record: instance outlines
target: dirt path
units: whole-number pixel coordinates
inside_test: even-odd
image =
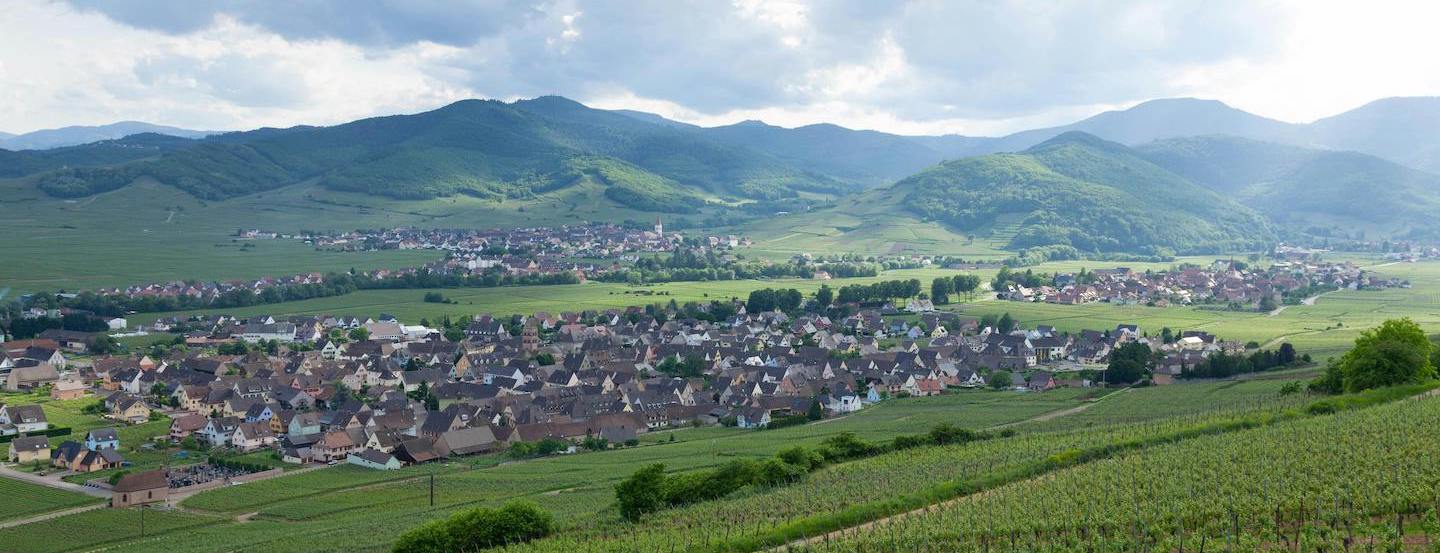
[[[96,503],[96,504],[46,513],[25,518],[0,522],[0,529],[15,527],[85,512],[109,507],[108,503]]]
[[[1301,304],[1307,306],[1313,306],[1320,297],[1340,290],[1333,290],[1331,291],[1324,292],[1305,298],[1301,302]],[[1287,309],[1291,305],[1283,305],[1269,312],[1267,316],[1274,317],[1280,314]]]
[[[990,427],[989,429],[1002,429],[1034,422],[1042,422],[1051,420],[1080,413],[1105,400],[1118,394],[1129,392],[1132,388],[1127,387],[1092,401],[1077,406],[1049,412],[1045,413],[1026,419],[998,425]]]

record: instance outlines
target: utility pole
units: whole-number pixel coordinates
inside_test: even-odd
[[[145,535],[144,522],[145,505],[141,504],[140,507],[140,536],[142,539]]]
[[[434,499],[434,474],[432,473],[429,478],[429,504],[432,508],[435,504]]]

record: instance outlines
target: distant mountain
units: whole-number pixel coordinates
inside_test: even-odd
[[[865,130],[853,130],[830,124],[810,125],[791,129],[770,125],[757,121],[747,121],[732,125],[702,129],[704,136],[731,144],[754,148],[811,171],[874,185],[888,184],[947,158],[944,152],[909,137]]]
[[[44,150],[28,150],[18,151],[0,150],[0,178],[10,178],[69,167],[101,167],[154,157],[166,152],[181,149],[191,145],[195,142],[190,139],[151,133],[143,133],[112,140],[106,140],[74,146],[61,147]]]
[[[853,189],[849,183],[796,168],[758,151],[710,140],[690,130],[649,123],[630,116],[590,108],[564,98],[546,97],[512,103],[468,99],[430,112],[366,119],[331,127],[301,127],[221,134],[147,159],[101,168],[70,167],[38,176],[39,187],[55,196],[76,197],[114,189],[146,176],[204,198],[222,199],[311,180],[332,189],[409,199],[423,199],[463,193],[489,198],[523,198],[590,182],[607,188],[605,196],[636,209],[681,212],[695,211],[709,197],[777,201],[798,197],[800,191],[832,195]]]
[[[939,220],[968,232],[995,226],[1002,218],[1019,222],[1009,248],[1057,245],[1074,247],[1082,251],[1210,252],[1253,248],[1274,238],[1266,222],[1257,213],[1150,162],[1126,146],[1080,132],[1068,132],[1022,152],[987,155],[945,162],[894,184],[893,192],[903,195],[905,208],[926,218]]]
[[[1440,173],[1440,97],[1408,97],[1382,99],[1335,116],[1319,120],[1307,125],[1307,137],[1310,143],[1330,148],[1352,150],[1379,156],[1413,168]]]
[[[1388,233],[1430,232],[1440,228],[1433,216],[1440,208],[1440,175],[1423,172],[1363,153],[1305,148],[1226,136],[1206,136],[1162,140],[1135,148],[1147,160],[1261,211],[1278,224],[1294,229],[1324,232],[1331,227],[1343,231],[1351,228],[1380,229]]]
[[[134,121],[124,121],[106,125],[94,126],[72,126],[54,129],[39,130],[18,135],[0,136],[0,149],[15,150],[40,150],[85,144],[100,141],[117,139],[136,134],[151,133],[186,138],[199,138],[217,133],[214,131],[198,131]]]
[[[15,137],[16,135],[9,133],[1,131],[0,132],[0,140],[3,140]]]
[[[1150,100],[1124,110],[1104,112],[1068,125],[1024,131],[978,143],[971,153],[1011,152],[1025,149],[1067,132],[1080,131],[1111,141],[1132,145],[1168,138],[1202,135],[1223,134],[1268,140],[1283,140],[1297,131],[1294,125],[1258,116],[1231,107],[1219,101],[1189,98]]]
[[[632,110],[618,109],[620,110],[609,110],[612,112],[650,123],[671,127],[685,129],[693,129],[700,128],[699,126],[669,119],[657,114],[647,112]]]

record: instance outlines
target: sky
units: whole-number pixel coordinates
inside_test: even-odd
[[[464,98],[518,99],[557,93],[596,107],[636,109],[706,126],[756,119],[788,127],[822,122],[897,133],[991,135],[1063,123],[1159,97],[1213,98],[1254,113],[1296,123],[1336,114],[1386,96],[1440,96],[1439,2],[1294,0],[986,1],[768,0],[547,1],[325,0],[0,0],[0,131],[18,133],[44,128],[134,120],[207,130],[335,124],[370,116],[424,111]]]

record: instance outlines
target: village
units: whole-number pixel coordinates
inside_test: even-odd
[[[392,317],[255,317],[201,316],[182,322],[190,331],[168,347],[122,356],[98,355],[87,349],[98,334],[49,329],[33,339],[6,342],[0,349],[0,379],[7,394],[0,397],[0,440],[8,442],[9,463],[111,493],[115,507],[163,501],[209,487],[278,475],[287,467],[347,464],[381,470],[475,454],[505,454],[518,457],[637,446],[641,434],[705,425],[759,430],[846,416],[879,402],[951,393],[1039,393],[1053,388],[1135,384],[1104,376],[1112,353],[1132,343],[1145,346],[1155,371],[1132,377],[1143,385],[1170,383],[1211,356],[1244,354],[1251,347],[1197,331],[1148,334],[1135,325],[1065,334],[1045,325],[1024,329],[1009,318],[981,321],[929,309],[917,300],[859,311],[833,320],[818,309],[747,311],[746,302],[731,300],[660,310],[655,307],[503,317],[481,315],[437,328],[403,323]],[[87,408],[114,425],[79,433],[49,424],[46,410],[57,403],[28,404],[9,398],[46,397],[55,402],[93,401]],[[141,443],[122,443],[123,428],[169,421]],[[177,462],[185,452],[209,452],[209,463]],[[145,450],[147,461],[131,462],[124,452]],[[110,479],[84,480],[87,473],[103,473]],[[175,452],[155,462],[153,451]]]
[[[1199,305],[1210,304],[1270,310],[1286,303],[1295,303],[1310,295],[1341,289],[1360,289],[1409,288],[1410,282],[1397,278],[1385,278],[1349,262],[1342,263],[1281,259],[1262,269],[1250,267],[1242,262],[1218,260],[1206,267],[1193,266],[1167,271],[1137,271],[1123,267],[1071,273],[1058,273],[1047,279],[1005,271],[995,281],[998,298],[1015,301],[1079,304],[1095,302],[1162,307],[1174,305]]]

